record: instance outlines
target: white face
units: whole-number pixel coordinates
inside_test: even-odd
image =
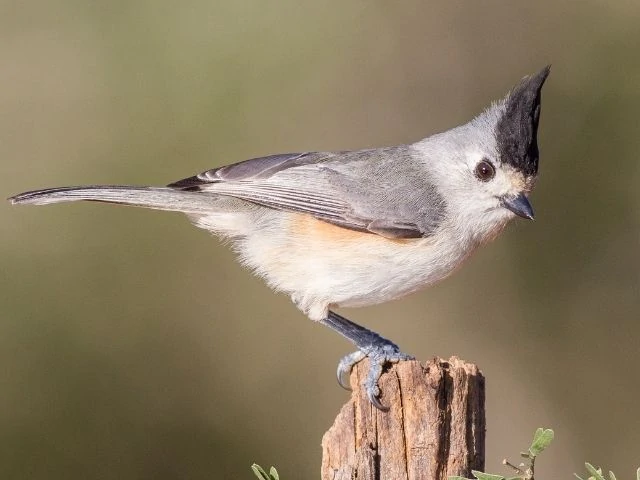
[[[476,240],[490,238],[517,215],[528,219],[533,219],[533,210],[527,198],[535,183],[538,165],[537,131],[540,111],[540,91],[549,71],[548,66],[535,75],[526,77],[505,96],[468,123],[417,142],[416,147],[424,156],[425,168],[435,179],[436,184],[447,204],[449,227],[454,228],[457,233]]]
[[[511,165],[502,163],[494,154],[488,152],[474,151],[466,153],[464,161],[465,171],[458,171],[464,178],[463,182],[475,198],[481,203],[489,205],[493,204],[500,205],[502,198],[515,197],[521,194],[529,195],[535,183],[535,177],[526,177],[515,169]]]
[[[526,179],[522,173],[518,172],[511,166],[502,163],[488,151],[473,150],[465,153],[454,161],[454,165],[449,164],[448,174],[442,185],[447,191],[445,195],[453,225],[463,238],[472,238],[480,244],[487,242],[496,236],[516,215],[504,205],[504,198],[514,198],[522,194],[528,194],[533,186],[534,178]]]
[[[447,191],[445,196],[458,215],[475,217],[491,213],[491,218],[487,218],[487,222],[494,220],[499,223],[512,219],[516,215],[504,206],[505,199],[512,199],[521,196],[528,196],[535,183],[535,176],[527,176],[500,157],[500,151],[496,137],[496,126],[504,114],[504,103],[496,103],[469,123],[451,130],[434,140],[430,153],[435,154],[442,161],[430,163],[430,167],[437,170],[436,174],[440,177],[440,185]]]
[[[491,115],[457,129],[449,135],[444,135],[426,147],[430,155],[436,157],[440,161],[428,162],[431,171],[438,177],[438,183],[447,202],[452,221],[463,235],[477,239],[482,243],[494,237],[516,214],[505,206],[505,199],[512,199],[522,195],[527,196],[534,186],[535,177],[527,177],[510,165],[501,161],[493,132]]]

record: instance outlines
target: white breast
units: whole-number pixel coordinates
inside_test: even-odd
[[[398,298],[437,282],[452,273],[478,246],[498,234],[510,217],[497,211],[495,219],[482,218],[484,231],[475,224],[480,219],[469,218],[462,222],[450,218],[450,224],[443,224],[437,234],[429,238],[392,240],[373,234],[344,229],[306,215],[275,210],[254,206],[231,211],[192,216],[195,225],[225,237],[229,237],[242,262],[263,278],[273,289],[287,293],[301,310],[314,320],[324,319],[330,306],[356,307],[377,304]],[[461,230],[459,225],[467,225],[467,230]]]
[[[235,244],[243,262],[264,278],[273,289],[288,293],[301,310],[315,320],[325,318],[329,306],[357,307],[385,302],[408,294],[440,280],[451,273],[471,252],[474,246],[462,240],[453,241],[440,235],[439,238],[391,240],[372,234],[352,231],[323,222],[306,215],[272,211],[267,217],[256,223],[256,230]]]

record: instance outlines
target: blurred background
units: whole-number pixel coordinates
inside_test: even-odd
[[[0,193],[5,196],[40,187],[93,183],[164,184],[213,167],[271,153],[364,148],[410,142],[468,121],[525,76],[550,63],[554,66],[544,90],[540,131],[541,175],[532,199],[537,214],[535,222],[515,221],[499,239],[476,254],[464,269],[435,287],[391,304],[342,312],[390,338],[420,359],[454,354],[479,365],[487,378],[487,471],[503,472],[500,462],[505,456],[515,460],[539,425],[556,429],[556,442],[538,463],[539,478],[569,479],[587,461],[615,470],[619,478],[630,478],[640,464],[640,321],[640,55],[640,4],[636,1],[501,2],[257,1],[64,0],[21,2],[0,1]],[[17,208],[0,202],[0,478],[251,479],[250,463],[276,464],[284,480],[319,478],[321,437],[348,396],[334,381],[335,362],[353,348],[337,335],[307,320],[285,296],[274,294],[238,265],[228,249],[177,214],[93,204]]]

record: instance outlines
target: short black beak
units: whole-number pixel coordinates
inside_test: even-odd
[[[516,196],[504,197],[502,199],[502,205],[509,210],[519,216],[527,219],[534,220],[534,214],[533,209],[527,198],[524,194],[520,194]]]

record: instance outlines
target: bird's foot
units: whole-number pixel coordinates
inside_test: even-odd
[[[380,389],[378,382],[382,374],[385,365],[391,363],[396,363],[403,360],[410,360],[415,358],[400,351],[399,347],[393,343],[385,339],[378,337],[376,342],[362,347],[357,351],[350,354],[342,358],[338,364],[337,373],[338,382],[344,389],[351,390],[348,378],[354,366],[359,362],[365,358],[369,358],[370,364],[366,379],[363,384],[370,402],[377,408],[385,412],[389,409],[379,401]]]

